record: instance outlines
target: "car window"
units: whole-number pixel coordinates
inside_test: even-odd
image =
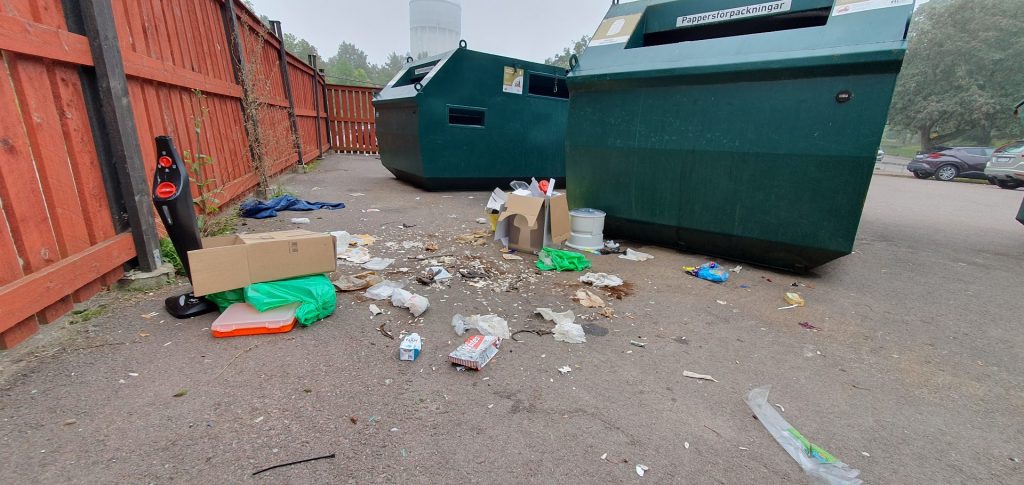
[[[984,156],[989,157],[994,153],[995,149],[993,148],[987,148],[983,150],[984,152]]]
[[[990,156],[993,150],[985,148],[968,148],[964,150],[971,155],[980,156]]]
[[[1010,144],[1003,148],[1002,152],[1007,153],[1013,153],[1015,154],[1020,153],[1024,153],[1024,142],[1016,142],[1018,143]]]

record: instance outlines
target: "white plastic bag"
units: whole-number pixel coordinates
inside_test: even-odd
[[[392,291],[391,299],[392,305],[401,308],[405,308],[408,301],[412,298],[413,294],[412,293],[401,288],[397,288]]]
[[[382,300],[391,298],[395,289],[399,289],[404,288],[406,282],[398,282],[386,280],[369,288],[365,293],[368,298],[375,300]]]
[[[863,483],[858,477],[860,471],[850,467],[805,438],[779,414],[775,407],[768,403],[767,397],[770,390],[769,385],[751,390],[745,397],[746,402],[758,419],[770,434],[816,483],[832,485],[859,485]]]
[[[561,313],[557,313],[548,308],[539,308],[535,311],[548,321],[552,321],[556,324],[553,330],[555,340],[574,344],[585,343],[586,339],[584,331],[581,325],[574,323],[575,319],[575,315],[571,310]]]
[[[614,287],[621,286],[624,282],[620,277],[603,273],[588,273],[578,279],[584,283],[589,284],[597,288]]]
[[[452,318],[452,324],[454,329],[459,336],[464,335],[466,331],[474,329],[484,336],[492,336],[504,339],[510,338],[511,334],[506,320],[496,315],[475,315],[467,317],[457,314]]]
[[[619,258],[633,261],[642,262],[651,259],[655,257],[649,254],[633,250],[634,249],[627,249],[625,254],[619,256]]]
[[[429,307],[429,301],[427,298],[417,294],[413,294],[407,302],[406,306],[410,311],[414,317],[418,317],[424,313]]]

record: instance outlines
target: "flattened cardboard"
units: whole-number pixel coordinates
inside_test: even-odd
[[[336,270],[335,238],[331,235],[299,230],[271,233],[261,233],[208,238],[203,240],[204,249],[192,251],[188,253],[194,295],[199,296],[240,288],[251,284],[313,274],[326,273]]]

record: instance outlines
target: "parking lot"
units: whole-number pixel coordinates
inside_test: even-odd
[[[709,260],[702,256],[622,241],[657,258],[642,263],[591,255],[595,271],[617,274],[636,286],[636,294],[613,302],[616,318],[605,319],[569,300],[578,274],[532,274],[532,259],[508,264],[534,279],[509,292],[472,287],[457,278],[448,289],[420,288],[432,305],[421,321],[396,308],[373,320],[359,295],[339,294],[337,312],[326,320],[287,335],[220,340],[209,337],[210,316],[178,323],[163,313],[162,298],[183,288],[167,288],[153,294],[118,292],[103,295],[112,310],[85,322],[59,321],[17,349],[0,354],[0,466],[8,483],[105,482],[157,483],[266,481],[276,483],[806,483],[803,472],[752,416],[742,397],[753,387],[772,385],[770,399],[803,434],[858,470],[867,483],[1019,483],[1024,435],[1023,297],[1024,226],[1013,220],[1024,194],[985,185],[878,175],[873,180],[854,254],[801,276],[748,266],[722,286],[694,279],[680,269]],[[283,182],[302,198],[347,202],[346,210],[312,213],[312,230],[375,234],[374,254],[402,259],[415,253],[387,252],[385,242],[437,241],[443,253],[488,261],[501,259],[496,248],[459,245],[453,236],[476,230],[486,193],[425,193],[394,180],[372,157],[332,156],[313,174],[288,176]],[[531,314],[536,307],[571,309],[606,331],[577,346],[527,334],[503,345],[501,353],[480,373],[456,371],[444,359],[459,341],[450,324],[452,314],[498,313],[515,329],[551,327]],[[382,322],[393,332],[415,330],[425,337],[424,354],[414,363],[397,361],[397,344],[376,331]],[[261,467],[330,453],[336,458],[249,476]],[[245,223],[244,232],[292,228],[286,217]],[[804,308],[778,310],[794,283],[809,304]],[[682,370],[712,375],[718,383],[681,377]],[[642,479],[634,472],[637,463],[650,468]]]

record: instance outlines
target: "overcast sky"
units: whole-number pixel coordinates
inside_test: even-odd
[[[607,0],[463,0],[462,36],[471,49],[539,62],[557,53],[585,34],[592,35],[612,3]],[[368,54],[371,63],[382,63],[392,51],[403,55],[410,50],[408,0],[252,0],[258,12],[281,22],[283,30],[306,39],[315,46],[323,57],[331,57],[341,42],[346,41],[354,44]]]

